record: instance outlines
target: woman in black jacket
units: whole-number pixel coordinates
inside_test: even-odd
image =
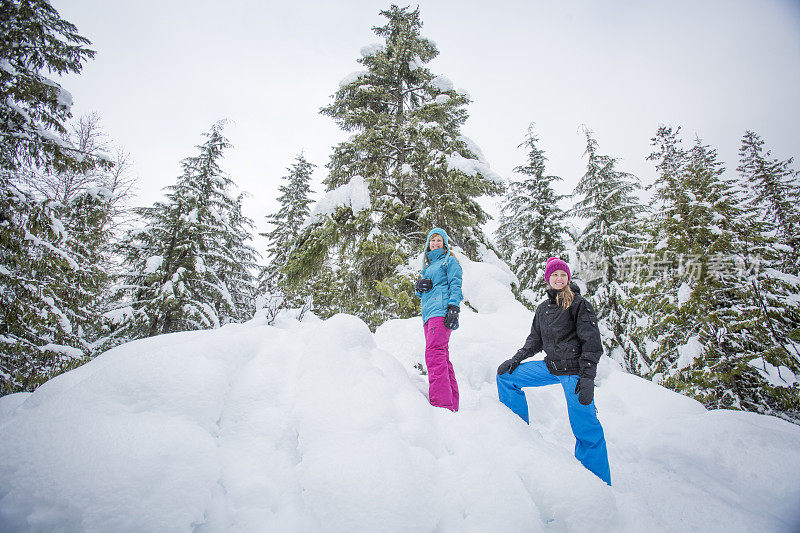
[[[548,299],[537,307],[530,333],[523,347],[511,358],[498,367],[497,385],[500,400],[529,424],[528,407],[523,387],[561,384],[565,394],[571,427],[576,439],[575,456],[584,466],[610,485],[610,471],[603,429],[597,417],[593,399],[596,370],[602,351],[602,345],[596,315],[590,303],[581,296],[577,285],[570,283],[570,270],[565,262],[557,258],[549,258],[545,271]],[[543,350],[546,355],[543,361],[521,362]]]

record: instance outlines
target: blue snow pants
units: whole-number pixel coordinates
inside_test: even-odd
[[[497,376],[497,383],[499,398],[502,402],[527,423],[529,423],[528,404],[522,388],[555,384],[561,384],[565,394],[571,428],[576,439],[574,455],[584,466],[611,486],[610,470],[604,433],[597,416],[594,402],[586,406],[579,403],[578,396],[574,391],[578,379],[577,375],[556,376],[550,373],[543,361],[522,362],[512,374],[506,373]]]

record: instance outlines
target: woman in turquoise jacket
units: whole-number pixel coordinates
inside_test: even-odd
[[[459,392],[453,368],[449,358],[449,338],[452,331],[458,328],[459,305],[462,299],[462,267],[450,249],[446,232],[436,227],[428,235],[427,244],[423,260],[422,274],[415,286],[415,293],[421,300],[422,318],[426,342],[425,357],[429,382],[429,400],[432,405],[457,411],[459,406]]]

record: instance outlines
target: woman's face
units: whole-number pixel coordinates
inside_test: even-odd
[[[443,247],[444,243],[442,236],[438,234],[434,234],[430,240],[429,246],[430,250],[434,250],[439,249]]]
[[[569,277],[567,273],[563,270],[557,270],[551,274],[549,281],[549,285],[553,288],[557,290],[561,290],[567,285],[569,281]]]

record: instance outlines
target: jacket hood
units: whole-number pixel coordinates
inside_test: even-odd
[[[444,249],[449,251],[449,239],[447,234],[444,229],[438,228],[433,228],[428,234],[425,247],[425,250],[428,251],[428,247],[430,242],[431,237],[435,234],[439,234],[443,238],[444,244]]]

